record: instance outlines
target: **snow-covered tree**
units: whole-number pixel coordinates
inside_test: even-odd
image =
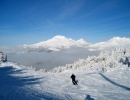
[[[8,61],[7,60],[7,54],[4,59],[4,62]]]
[[[111,70],[111,68],[122,66],[126,61],[126,57],[127,59],[127,63],[128,61],[129,60],[130,62],[129,58],[130,60],[130,48],[118,48],[114,50],[112,50],[102,51],[99,56],[95,57],[97,56],[91,56],[85,59],[79,59],[79,61],[77,61],[72,64],[66,64],[66,66],[58,67],[55,68],[50,71],[51,72],[61,72],[67,70],[84,70],[89,71],[87,70],[96,71],[100,71],[105,72],[109,70]],[[125,55],[124,53],[125,50]]]
[[[3,52],[0,52],[0,62],[4,61],[3,60]]]

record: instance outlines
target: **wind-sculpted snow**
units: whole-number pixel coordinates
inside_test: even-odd
[[[112,50],[101,52],[99,56],[91,56],[86,59],[80,59],[80,60],[75,62],[72,64],[66,64],[66,66],[58,67],[55,68],[50,71],[53,72],[60,72],[68,70],[89,70],[98,72],[102,71],[104,72],[112,70],[110,69],[112,68],[120,66],[125,63],[125,59],[128,58],[130,58],[130,48],[124,49],[125,48],[120,48],[118,49]]]

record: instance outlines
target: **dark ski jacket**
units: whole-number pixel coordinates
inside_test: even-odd
[[[72,82],[74,85],[78,85],[76,81],[75,82],[75,77],[77,77],[73,74],[71,75],[72,81]]]
[[[77,77],[73,74],[71,75],[72,81],[75,81],[75,77]]]

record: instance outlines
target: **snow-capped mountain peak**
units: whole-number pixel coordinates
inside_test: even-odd
[[[107,42],[115,42],[119,43],[124,42],[122,43],[129,42],[130,40],[129,38],[122,37],[124,38],[118,37],[114,37]]]
[[[118,37],[113,37],[113,38],[105,42],[101,42],[91,45],[90,46],[91,50],[97,50],[98,49],[99,50],[110,49],[122,47],[126,47],[130,46],[130,38],[128,38],[122,37],[124,38]]]
[[[54,37],[50,40],[73,40],[71,38],[67,38],[64,36],[58,35]]]
[[[90,43],[88,43],[82,39],[81,39],[77,41],[74,40],[70,38],[66,38],[65,36],[61,36],[60,35],[53,37],[53,38],[46,41],[43,41],[35,44],[29,45],[25,45],[23,46],[34,48],[40,48],[40,47],[50,50],[54,50],[55,51],[67,48],[71,48],[69,47],[74,46],[79,47],[86,46]]]
[[[76,42],[85,43],[87,42],[85,40],[81,38],[82,39],[80,39]]]
[[[29,48],[27,47],[32,48],[42,48],[39,50],[43,49],[41,50],[47,50],[58,51],[64,49],[66,49],[72,47],[79,47],[88,48],[90,50],[99,50],[112,49],[122,47],[126,47],[130,46],[130,38],[128,38],[122,37],[124,38],[118,37],[114,37],[111,39],[105,42],[101,42],[93,44],[87,42],[83,39],[82,38],[78,40],[74,40],[70,38],[65,37],[65,36],[58,35],[46,41],[43,41],[35,44],[29,45],[25,45],[22,47]]]

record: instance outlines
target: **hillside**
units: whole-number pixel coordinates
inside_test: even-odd
[[[130,82],[129,78],[130,74],[130,68],[129,70],[127,63],[125,66],[125,57],[129,57],[130,55],[129,49],[126,49],[126,54],[124,55],[123,53],[124,49],[117,49],[114,51],[109,51],[103,52],[99,55],[101,56],[93,57],[89,57],[85,60],[81,60],[74,63],[72,68],[62,67],[60,67],[52,71],[51,71],[44,73],[45,69],[43,72],[43,70],[35,71],[35,69],[23,66],[16,63],[10,62],[1,63],[0,66],[0,74],[1,78],[0,83],[1,87],[0,92],[0,99],[5,100],[18,100],[16,99],[23,100],[92,100],[92,98],[95,100],[129,100],[130,98],[130,94],[129,96],[130,90]],[[78,86],[76,86],[72,85],[70,77],[73,72],[76,76],[76,80],[78,81]],[[107,70],[101,70],[104,66]],[[89,66],[92,65],[94,66]],[[51,73],[54,72],[56,73]]]

